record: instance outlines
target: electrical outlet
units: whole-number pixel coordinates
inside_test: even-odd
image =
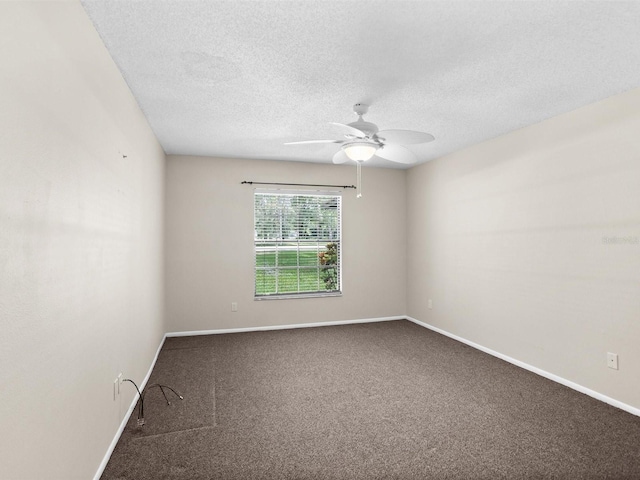
[[[118,378],[116,378],[113,383],[113,400],[116,401],[119,389],[119,385]]]
[[[432,299],[428,299],[428,309],[432,309],[433,308],[433,304]]]
[[[117,379],[118,385],[118,396],[121,392],[121,386],[123,379],[123,375],[121,371],[118,375]]]
[[[238,310],[238,303],[236,302],[232,302],[231,307],[231,311],[233,312],[237,312]]]
[[[617,354],[608,352],[607,355],[607,366],[612,369],[618,370],[618,356]]]

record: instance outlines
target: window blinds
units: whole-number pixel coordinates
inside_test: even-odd
[[[254,192],[254,199],[255,297],[276,297],[280,296],[338,294],[341,290],[341,196],[333,194],[286,193],[270,193]]]

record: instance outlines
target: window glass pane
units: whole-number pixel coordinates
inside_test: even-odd
[[[338,290],[338,271],[336,267],[324,267],[320,269],[320,274],[321,288],[328,291]]]
[[[288,245],[284,245],[278,246],[277,252],[278,266],[281,267],[296,267],[298,262],[297,257],[297,251],[295,245]]]
[[[297,269],[280,269],[278,273],[278,289],[277,293],[293,293],[298,292],[298,273]]]
[[[271,267],[275,266],[275,252],[266,250],[266,247],[260,247],[259,246],[260,250],[256,251],[256,267]]]
[[[320,277],[318,268],[309,268],[305,269],[300,269],[300,291],[315,291],[324,290],[324,285],[321,285]]]
[[[309,243],[311,242],[301,242],[299,245],[299,258],[300,266],[319,266],[319,257],[318,255],[322,248],[317,242]]]
[[[275,269],[270,269],[266,270],[256,270],[256,295],[265,295],[272,294],[276,293],[276,280]]]

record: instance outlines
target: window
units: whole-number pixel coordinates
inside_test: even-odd
[[[340,195],[299,193],[263,193],[255,192],[254,198],[255,298],[277,298],[299,296],[339,295],[341,291],[341,201]]]

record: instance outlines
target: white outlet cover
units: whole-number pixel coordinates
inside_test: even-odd
[[[618,370],[618,356],[617,354],[608,352],[607,355],[607,365],[608,367],[613,369]]]

